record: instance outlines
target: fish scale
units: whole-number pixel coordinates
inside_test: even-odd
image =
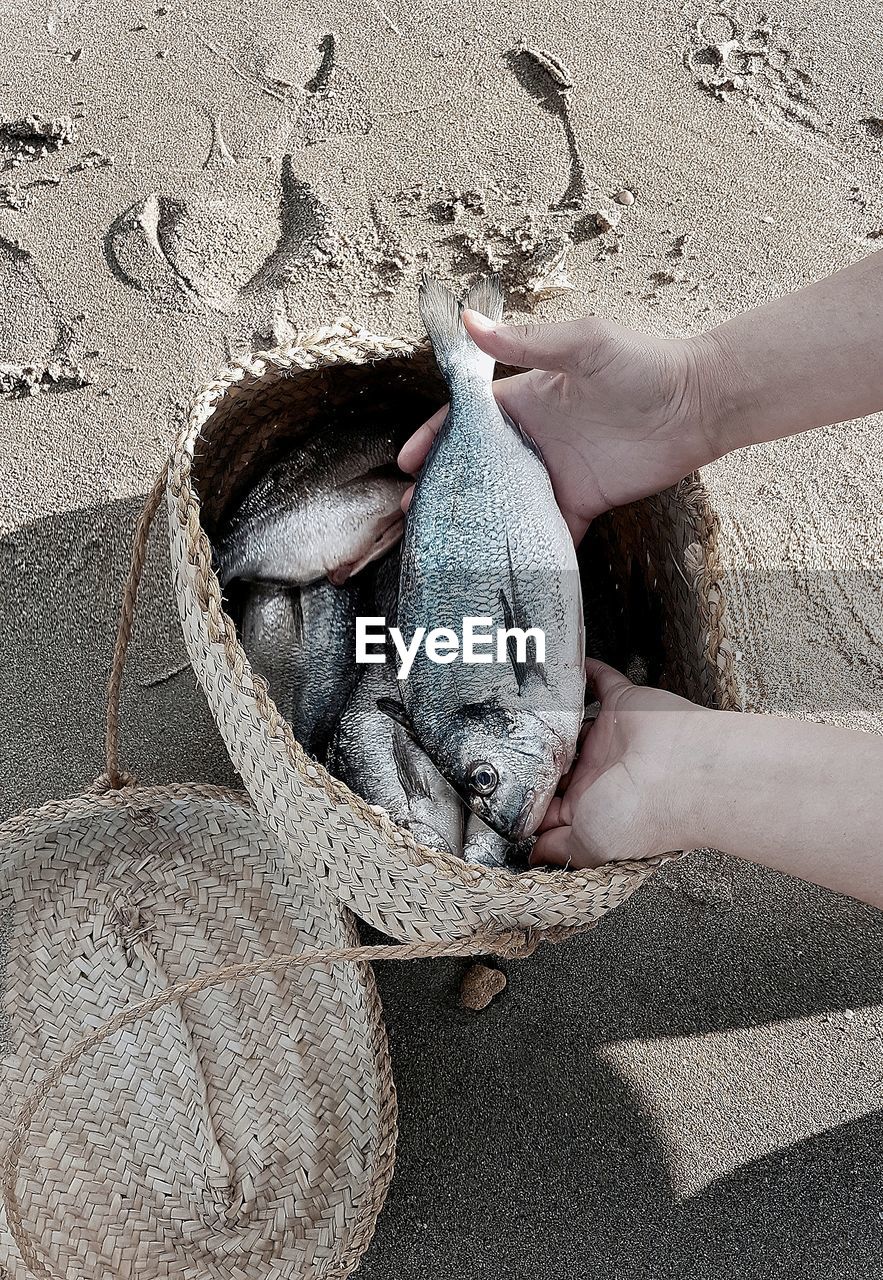
[[[350,582],[338,587],[324,580],[299,590],[266,583],[254,583],[246,593],[241,622],[242,643],[253,669],[267,680],[269,692],[281,714],[290,722],[294,734],[305,750],[321,759],[356,682],[355,645],[356,616],[364,598],[358,584]]]

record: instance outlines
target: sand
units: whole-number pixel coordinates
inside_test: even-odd
[[[0,502],[2,809],[7,813],[83,787],[101,770],[101,704],[131,523],[191,389],[235,353],[347,314],[374,330],[416,334],[415,284],[425,264],[456,278],[490,266],[502,270],[515,313],[543,320],[595,312],[656,333],[692,333],[875,250],[883,233],[883,107],[879,95],[877,22],[854,0],[817,10],[787,0],[765,22],[757,13],[681,5],[413,4],[135,4],[8,0],[0,43],[0,448],[6,464]],[[655,1275],[650,1237],[680,1276],[744,1274],[732,1261],[765,1231],[782,1237],[776,1273],[864,1276],[880,1271],[873,1122],[880,1075],[879,916],[778,877],[696,860],[636,899],[586,940],[534,960],[484,1015],[455,1010],[440,977],[389,976],[387,998],[406,1105],[401,1163],[390,1210],[364,1275]],[[705,474],[721,522],[729,601],[748,707],[883,729],[883,615],[879,587],[883,541],[883,423],[875,417],[726,458]],[[125,759],[147,780],[231,780],[232,774],[184,657],[159,536],[146,582],[125,706]],[[469,1038],[469,1090],[493,1081],[494,1099],[465,1106],[447,1054],[460,1055]],[[830,1186],[843,1186],[842,1251],[833,1225],[811,1242],[815,1221],[837,1221]],[[524,1107],[517,1126],[499,1091],[501,1077]],[[607,1032],[593,1032],[603,978]],[[684,903],[701,966],[684,938]],[[536,1060],[522,1046],[549,1041]]]

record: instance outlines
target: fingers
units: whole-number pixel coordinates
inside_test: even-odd
[[[555,796],[551,801],[538,829],[541,832],[556,828],[562,825],[561,809],[562,805],[562,800],[561,796]]]
[[[529,859],[531,866],[541,866],[545,865],[576,869],[603,865],[604,859],[595,859],[582,848],[574,837],[572,827],[564,825],[542,832],[535,843]]]
[[[568,826],[557,826],[541,832],[531,852],[529,861],[531,865],[542,865],[567,866],[573,859],[573,841],[572,828]]]
[[[632,686],[628,678],[614,668],[597,659],[587,657],[585,665],[587,680],[592,686],[603,706],[604,701],[617,691]]]
[[[586,327],[592,325],[591,321],[577,321],[543,324],[511,325],[495,324],[475,311],[467,310],[463,314],[464,324],[477,346],[500,362],[524,368],[536,368],[552,372],[563,372],[575,367],[590,341],[590,334]]]
[[[409,474],[415,474],[420,468],[428,452],[434,438],[447,416],[448,406],[444,405],[406,441],[398,456],[398,467]]]
[[[404,513],[407,513],[413,500],[415,486],[412,483],[403,493],[401,501],[401,508]]]

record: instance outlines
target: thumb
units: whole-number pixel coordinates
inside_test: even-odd
[[[587,680],[594,690],[602,704],[615,693],[623,689],[630,688],[633,684],[626,676],[611,666],[596,658],[586,657],[585,668]]]
[[[551,865],[562,867],[566,866],[570,863],[572,856],[572,828],[568,825],[561,825],[550,829],[540,834],[530,854],[530,866]]]
[[[463,312],[464,324],[473,340],[480,349],[502,363],[524,368],[536,368],[551,372],[565,372],[575,368],[590,342],[595,326],[591,320],[574,321],[544,324],[538,323],[515,325],[497,324],[474,310],[468,309]]]

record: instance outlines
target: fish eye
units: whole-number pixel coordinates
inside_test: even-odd
[[[470,790],[480,796],[488,796],[496,790],[499,782],[499,777],[496,769],[488,763],[480,762],[472,765],[469,770],[467,779]]]

